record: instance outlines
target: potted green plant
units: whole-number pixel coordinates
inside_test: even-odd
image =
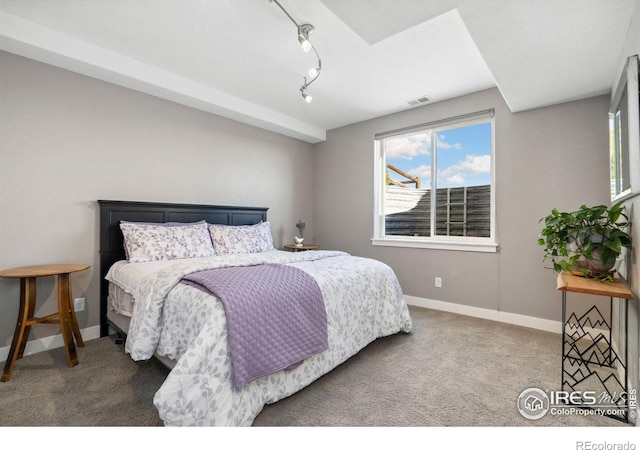
[[[632,249],[632,240],[627,231],[630,222],[624,212],[624,206],[619,202],[609,208],[604,205],[589,207],[582,205],[577,211],[569,212],[560,212],[554,208],[551,213],[539,222],[545,221],[537,244],[544,247],[544,255],[543,260],[552,260],[554,272],[568,272],[602,280],[613,279],[613,268],[621,253],[623,248]]]

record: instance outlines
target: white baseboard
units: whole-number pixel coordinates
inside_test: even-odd
[[[43,338],[28,341],[25,350],[24,355],[33,354],[57,348],[64,347],[63,335],[59,334],[58,335],[50,336]],[[81,334],[84,341],[95,339],[100,337],[100,326],[94,326],[81,330]],[[10,346],[0,348],[0,362],[6,361],[10,350]]]
[[[435,300],[405,295],[406,302],[410,305],[459,314],[516,325],[552,332],[560,334],[562,331],[562,325],[561,321],[555,321],[528,316],[505,312],[475,307]]]

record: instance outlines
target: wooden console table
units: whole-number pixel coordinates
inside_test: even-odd
[[[77,354],[74,342],[74,337],[79,347],[84,347],[72,302],[70,278],[71,273],[87,270],[91,266],[84,264],[52,264],[22,267],[0,271],[0,278],[20,278],[20,305],[18,317],[13,339],[5,366],[0,381],[9,382],[16,360],[22,359],[32,324],[59,324],[61,329],[69,367],[73,367],[78,364]],[[45,317],[34,317],[36,302],[36,281],[38,277],[57,276],[58,298],[58,311]]]
[[[629,362],[628,347],[628,301],[634,299],[634,295],[622,280],[606,281],[599,281],[561,272],[557,278],[557,289],[562,291],[562,361],[561,390],[570,393],[592,391],[594,385],[604,390],[597,393],[596,405],[575,403],[575,405],[611,412],[603,414],[629,423],[630,414],[634,415],[636,410],[630,411],[626,368]],[[573,312],[567,317],[566,292],[578,293],[609,297],[609,317],[608,322],[595,303],[584,313],[579,316]],[[620,319],[617,327],[623,327],[620,331],[624,332],[624,360],[616,353],[612,332],[614,323],[613,304],[614,298],[618,299],[621,312],[624,311],[624,319]]]

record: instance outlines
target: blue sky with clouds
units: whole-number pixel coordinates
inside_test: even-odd
[[[486,123],[468,126],[440,131],[436,133],[437,143],[437,177],[438,187],[449,187],[470,186],[490,184],[491,178],[491,123]],[[386,162],[392,164],[402,170],[414,176],[420,177],[422,188],[429,188],[431,175],[431,134],[427,132],[421,134],[387,139],[385,145]],[[403,181],[403,177],[390,170],[391,177],[398,181]]]

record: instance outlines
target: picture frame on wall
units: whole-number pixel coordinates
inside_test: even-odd
[[[619,81],[614,92],[609,113],[611,201],[615,202],[632,197],[640,193],[640,106],[638,69],[638,54],[628,57]]]

